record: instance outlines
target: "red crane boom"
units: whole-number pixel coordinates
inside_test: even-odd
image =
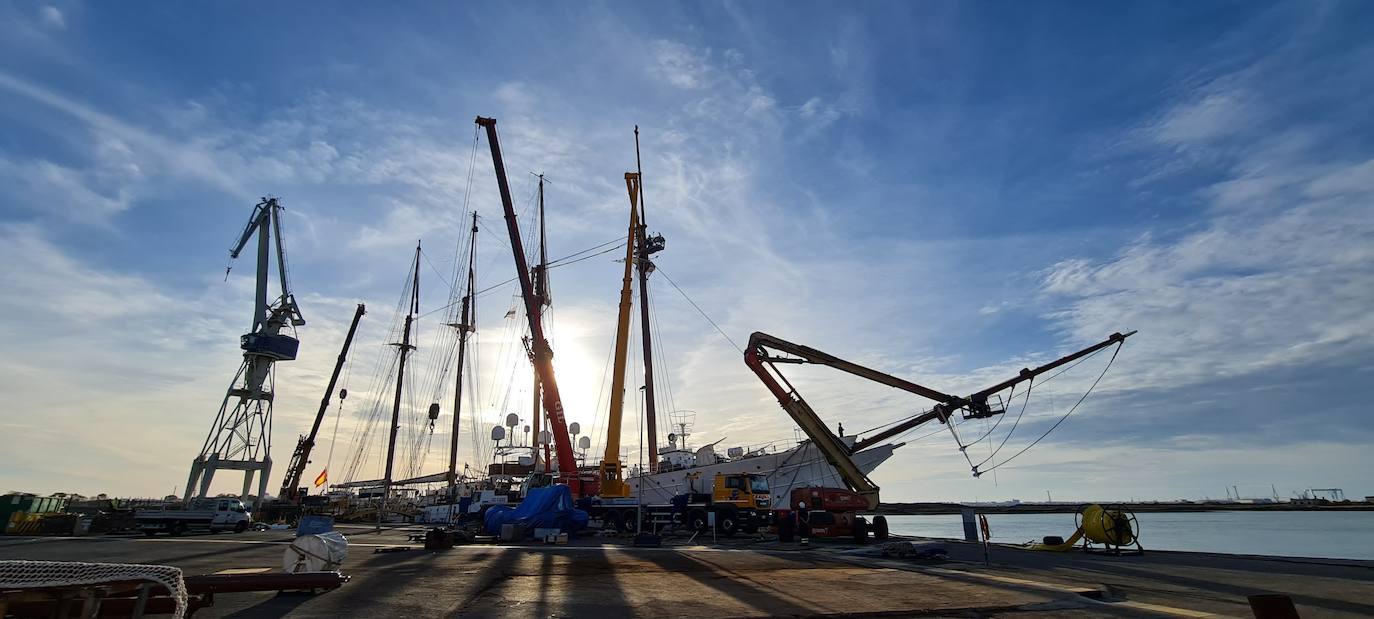
[[[576,463],[552,362],[553,352],[543,332],[540,302],[535,294],[525,253],[496,131],[496,119],[478,116],[475,122],[486,130],[511,245],[530,331],[531,348],[530,355],[541,383],[543,407],[549,419],[549,429],[553,435],[557,459],[559,481],[568,484],[574,496],[581,496],[581,487]]]

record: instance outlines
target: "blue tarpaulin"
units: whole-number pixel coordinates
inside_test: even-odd
[[[571,533],[584,528],[587,524],[589,517],[587,512],[574,507],[569,488],[565,485],[555,485],[547,487],[530,489],[524,500],[516,507],[495,505],[487,510],[483,524],[487,532],[499,536],[502,525],[509,523],[524,524],[528,536],[537,528],[557,528],[564,532]]]

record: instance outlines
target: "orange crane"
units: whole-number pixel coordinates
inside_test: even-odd
[[[552,362],[553,352],[542,328],[540,301],[535,293],[500,149],[495,119],[477,116],[475,123],[486,130],[511,245],[530,332],[530,356],[541,383],[543,408],[547,415],[554,442],[558,469],[558,481],[568,484],[574,496],[582,496],[582,490],[572,444],[568,433],[564,410]]]

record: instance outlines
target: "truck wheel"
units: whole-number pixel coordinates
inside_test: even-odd
[[[156,530],[152,529],[144,529],[143,532],[147,537],[154,537],[156,534]]]
[[[235,534],[245,532],[248,527],[248,523],[245,521],[239,521],[235,526],[233,530]]]
[[[720,535],[727,537],[733,536],[739,530],[739,516],[738,511],[732,508],[726,508],[717,512],[717,530]]]
[[[178,537],[182,535],[186,530],[186,528],[184,524],[180,522],[173,522],[169,527],[169,533],[171,536]]]
[[[888,523],[884,515],[879,515],[874,517],[873,526],[873,538],[880,541],[888,539],[889,533]]]
[[[636,514],[632,511],[626,511],[621,514],[617,521],[617,530],[622,533],[628,533],[636,530]]]
[[[621,531],[621,514],[617,511],[612,510],[605,513],[603,517],[603,529],[609,529],[615,531]]]
[[[868,524],[863,518],[855,518],[852,531],[855,541],[860,544],[866,544],[868,535]]]
[[[687,521],[690,529],[695,531],[702,532],[706,531],[708,527],[708,519],[705,511],[700,509],[694,509],[689,512]]]

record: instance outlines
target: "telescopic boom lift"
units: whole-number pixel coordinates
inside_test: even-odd
[[[965,419],[984,418],[1003,413],[1005,409],[991,406],[988,401],[991,395],[1124,340],[1136,331],[1124,334],[1116,333],[1099,343],[1036,368],[1022,370],[1017,376],[967,396],[961,397],[948,394],[845,360],[812,348],[800,345],[760,332],[753,333],[744,354],[746,364],[751,368],[827,460],[839,473],[842,480],[850,489],[864,497],[870,509],[875,509],[879,502],[879,489],[852,460],[852,454],[875,443],[932,420],[946,423],[956,411],[963,410]],[[776,368],[777,363],[810,363],[832,367],[848,373],[936,401],[937,405],[929,412],[916,416],[872,437],[856,442],[852,448],[831,432],[811,407]],[[775,357],[770,351],[776,351],[791,356]],[[950,430],[958,441],[957,433],[951,423]]]

